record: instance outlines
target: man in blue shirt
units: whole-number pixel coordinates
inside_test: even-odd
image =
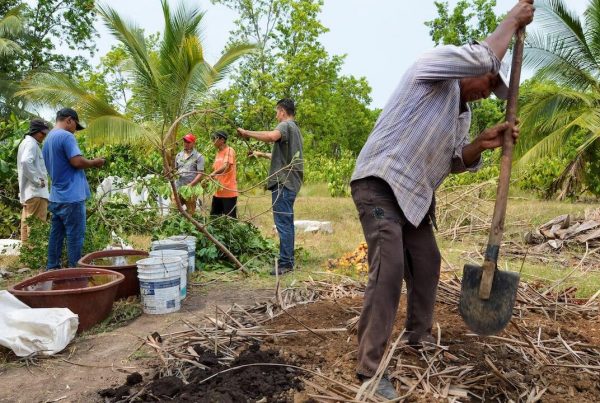
[[[105,158],[98,158],[90,160],[83,157],[74,134],[78,130],[85,129],[79,123],[78,115],[73,109],[65,108],[57,112],[55,128],[49,132],[42,150],[45,163],[51,182],[49,210],[52,214],[48,251],[47,271],[61,268],[61,258],[64,239],[67,238],[67,250],[69,267],[76,267],[78,261],[81,257],[86,225],[86,211],[85,202],[91,194],[84,170],[92,167],[99,168],[105,164]]]

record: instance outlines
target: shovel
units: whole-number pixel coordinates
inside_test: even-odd
[[[504,227],[514,144],[510,127],[504,133],[504,142],[502,152],[500,173],[497,194],[490,233],[485,255],[485,260],[482,266],[468,264],[464,266],[459,311],[465,322],[471,330],[480,335],[492,335],[501,331],[511,319],[519,282],[519,273],[498,270],[497,263]],[[506,117],[507,121],[514,124],[516,120],[516,112],[525,34],[525,29],[521,28],[517,32],[513,53],[512,66],[508,96]]]

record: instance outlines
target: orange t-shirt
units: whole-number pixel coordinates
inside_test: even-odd
[[[216,175],[215,179],[219,182],[221,186],[215,194],[216,197],[227,198],[238,196],[237,187],[235,150],[230,147],[226,147],[222,150],[218,151],[213,165],[213,170],[218,170],[224,166],[225,162],[229,162],[229,166],[226,172]]]

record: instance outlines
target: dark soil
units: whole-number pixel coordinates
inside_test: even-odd
[[[146,385],[143,393],[139,395],[136,401],[155,402],[157,398],[161,400],[177,402],[255,402],[265,398],[270,402],[293,402],[295,393],[303,388],[302,384],[293,368],[264,364],[286,364],[277,351],[271,350],[261,350],[259,345],[254,345],[241,353],[228,367],[219,364],[217,355],[196,346],[195,350],[199,355],[198,361],[210,369],[204,370],[195,368],[187,380],[187,386],[180,378],[173,376],[164,377],[154,380]],[[98,393],[111,402],[116,402],[140,390],[124,385],[118,388],[102,390]],[[243,365],[243,368],[232,369]],[[211,375],[217,375],[207,380]]]
[[[144,380],[143,379],[142,375],[137,372],[135,372],[127,376],[126,380],[126,384],[132,386],[140,383]]]

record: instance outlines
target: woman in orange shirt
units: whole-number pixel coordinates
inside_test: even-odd
[[[237,188],[236,169],[236,159],[235,150],[226,144],[228,135],[222,131],[218,131],[212,134],[213,143],[218,150],[213,165],[213,171],[208,177],[219,182],[219,189],[212,198],[211,215],[227,215],[233,218],[237,218],[236,208],[238,192]]]

